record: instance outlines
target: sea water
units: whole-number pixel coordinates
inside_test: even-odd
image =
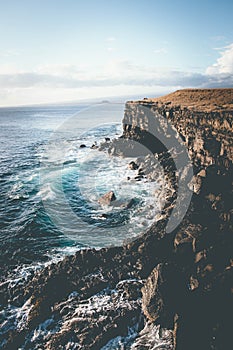
[[[17,280],[53,261],[57,261],[65,255],[87,247],[99,248],[112,245],[121,245],[126,239],[132,239],[147,229],[154,220],[156,213],[160,210],[156,192],[157,184],[143,180],[139,182],[132,180],[137,173],[127,168],[131,159],[112,156],[91,146],[98,146],[108,138],[118,138],[122,133],[122,119],[124,111],[124,104],[105,103],[90,106],[89,104],[4,108],[0,108],[0,263],[3,281],[7,277]],[[99,197],[112,190],[119,202],[119,206],[108,205],[102,206],[98,203]],[[135,204],[126,210],[125,206],[133,199]]]

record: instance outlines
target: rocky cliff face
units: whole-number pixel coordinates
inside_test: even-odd
[[[155,118],[157,113],[165,118],[173,125],[180,135],[187,149],[195,167],[199,168],[218,163],[224,158],[228,159],[232,162],[233,158],[232,141],[232,129],[233,125],[232,114],[232,110],[204,111],[194,109],[190,109],[181,105],[171,106],[171,102],[164,103],[156,101],[142,101],[138,102],[127,102],[123,121],[125,137],[138,137],[138,125],[141,131],[150,131],[151,125],[145,112],[148,108]],[[162,131],[166,136],[166,129]],[[140,109],[143,105],[144,109]]]
[[[225,349],[230,341],[229,336],[230,332],[231,316],[229,312],[229,307],[232,294],[232,249],[233,245],[232,228],[232,191],[233,169],[232,165],[233,155],[232,137],[233,125],[233,88],[224,90],[186,90],[177,92],[156,100],[146,100],[127,103],[123,122],[125,138],[133,138],[152,148],[152,152],[163,152],[163,144],[168,145],[171,138],[167,130],[167,124],[160,121],[158,126],[154,120],[163,118],[171,123],[178,133],[187,150],[193,165],[193,197],[185,218],[174,232],[174,248],[172,258],[164,264],[158,264],[151,273],[143,290],[143,310],[146,317],[154,322],[159,318],[161,323],[165,316],[165,326],[169,326],[168,314],[173,317],[176,343],[177,349]],[[151,134],[153,127],[159,128],[159,139],[164,143],[156,142]],[[226,107],[220,105],[221,97]]]
[[[226,349],[230,347],[231,341],[232,312],[230,307],[232,299],[232,264],[233,239],[232,230],[232,174],[233,166],[232,131],[233,109],[230,109],[233,99],[233,88],[222,91],[184,91],[182,101],[182,91],[156,100],[146,100],[127,103],[123,123],[124,127],[123,142],[126,150],[128,140],[136,140],[157,157],[173,190],[167,198],[160,218],[146,233],[135,240],[120,247],[97,250],[91,249],[84,250],[44,269],[22,285],[18,284],[9,291],[8,286],[4,284],[1,289],[2,304],[12,303],[17,310],[21,309],[17,328],[7,326],[2,345],[2,349],[40,349],[122,349],[154,349]],[[177,168],[176,155],[180,150],[174,151],[174,138],[178,134],[192,161],[194,175],[191,182],[194,192],[185,217],[173,231],[168,234],[166,228],[171,212],[177,204],[175,193],[179,184],[176,176]],[[116,152],[117,141],[110,150]],[[169,131],[168,122],[172,124],[173,131]],[[220,103],[222,93],[224,104]],[[215,107],[212,100],[217,101]]]

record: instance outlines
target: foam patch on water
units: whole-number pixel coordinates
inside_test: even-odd
[[[48,260],[43,262],[38,261],[33,263],[29,265],[21,265],[14,269],[11,274],[7,277],[7,279],[0,283],[0,287],[7,285],[9,289],[10,288],[14,288],[15,286],[19,284],[23,284],[36,273],[46,267],[54,263],[55,264],[62,260],[67,256],[75,254],[78,251],[85,248],[78,246],[65,246],[67,247],[58,248],[50,250],[47,254],[47,256]]]
[[[27,192],[23,183],[22,182],[18,182],[14,184],[11,189],[8,193],[8,197],[13,200],[25,199],[29,198],[29,194]]]
[[[161,204],[160,197],[164,184],[164,180],[162,176],[155,181],[149,181],[146,177],[142,176],[138,179],[136,170],[129,169],[128,164],[135,159],[129,158],[114,157],[94,149],[84,149],[77,151],[75,164],[71,161],[66,163],[60,170],[56,168],[57,158],[54,165],[49,167],[49,171],[45,168],[43,175],[43,181],[38,196],[41,196],[47,212],[51,219],[60,230],[71,239],[91,247],[101,247],[112,245],[121,245],[125,239],[132,239],[152,225],[161,209]],[[99,204],[99,200],[101,196],[113,190],[117,200],[109,205]],[[69,156],[74,157],[73,151],[69,147],[68,152]],[[108,234],[106,235],[101,231],[108,227]],[[135,205],[131,205],[133,200]]]

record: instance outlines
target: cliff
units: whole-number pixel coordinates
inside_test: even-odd
[[[36,344],[41,344],[41,348],[52,349],[117,349],[121,341],[127,349],[149,349],[156,348],[185,350],[190,349],[227,349],[231,343],[232,316],[230,307],[232,299],[232,258],[233,246],[232,223],[232,166],[233,149],[232,145],[233,89],[217,89],[215,90],[184,90],[156,99],[127,102],[123,122],[124,132],[120,142],[124,149],[119,150],[119,140],[114,141],[109,148],[110,153],[128,152],[131,147],[130,140],[143,145],[151,154],[155,154],[164,170],[165,177],[171,189],[167,196],[160,218],[143,235],[121,247],[83,250],[57,264],[46,267],[23,285],[18,284],[9,292],[7,286],[3,286],[1,292],[2,304],[10,302],[17,307],[23,307],[25,311],[23,320],[17,329],[8,330],[3,345],[3,349],[32,348]],[[168,232],[167,227],[169,220],[174,215],[173,229]],[[193,171],[190,173],[189,160]],[[187,151],[188,158],[183,155]],[[43,337],[38,336],[42,331]]]
[[[169,313],[174,306],[173,315],[177,316],[177,325],[175,338],[177,349],[225,349],[230,341],[229,337],[231,324],[231,317],[228,310],[232,294],[232,249],[233,245],[232,228],[232,189],[233,169],[232,165],[233,155],[232,133],[233,129],[233,89],[186,89],[155,99],[146,99],[139,101],[127,103],[123,121],[125,138],[132,138],[142,143],[154,153],[166,152],[164,145],[173,146],[173,135],[168,132],[167,124],[160,120],[158,124],[154,121],[163,118],[175,128],[185,147],[192,162],[193,170],[193,196],[188,210],[182,222],[174,232],[174,247],[173,266],[159,265],[153,270],[144,289],[144,312],[148,319],[155,320],[166,315],[167,311],[158,311],[162,300],[166,300],[168,290],[163,297],[159,287],[163,288],[165,280],[172,290],[168,303]],[[183,275],[183,281],[178,288],[176,284],[179,280],[173,281],[174,265]],[[151,128],[158,128],[159,141],[154,139]],[[168,275],[169,267],[173,271]]]
[[[155,117],[157,112],[168,120],[177,130],[184,142],[194,165],[198,167],[206,166],[218,162],[223,155],[232,162],[233,158],[232,150],[232,133],[233,93],[233,89],[195,89],[188,89],[175,92],[157,99],[146,99],[142,101],[134,102],[127,102],[123,121],[125,137],[132,137],[134,132],[134,125],[139,125],[141,130],[145,131],[149,131],[148,116],[143,115],[139,109],[143,106],[151,112]],[[167,130],[163,130],[164,136]]]
[[[226,111],[233,111],[233,92],[231,88],[221,89],[187,89],[179,90],[170,94],[158,98],[150,99],[144,98],[143,102],[147,101],[161,105],[167,104],[171,107],[175,107],[180,106],[182,109],[187,108],[190,110],[204,112]]]

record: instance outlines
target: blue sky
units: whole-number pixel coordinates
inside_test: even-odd
[[[221,1],[199,0],[190,2],[182,0],[123,0],[85,0],[0,0],[0,106],[39,103],[68,101],[100,97],[124,95],[156,95],[184,87],[204,87],[233,86],[233,26],[232,22],[233,2],[225,0]]]

